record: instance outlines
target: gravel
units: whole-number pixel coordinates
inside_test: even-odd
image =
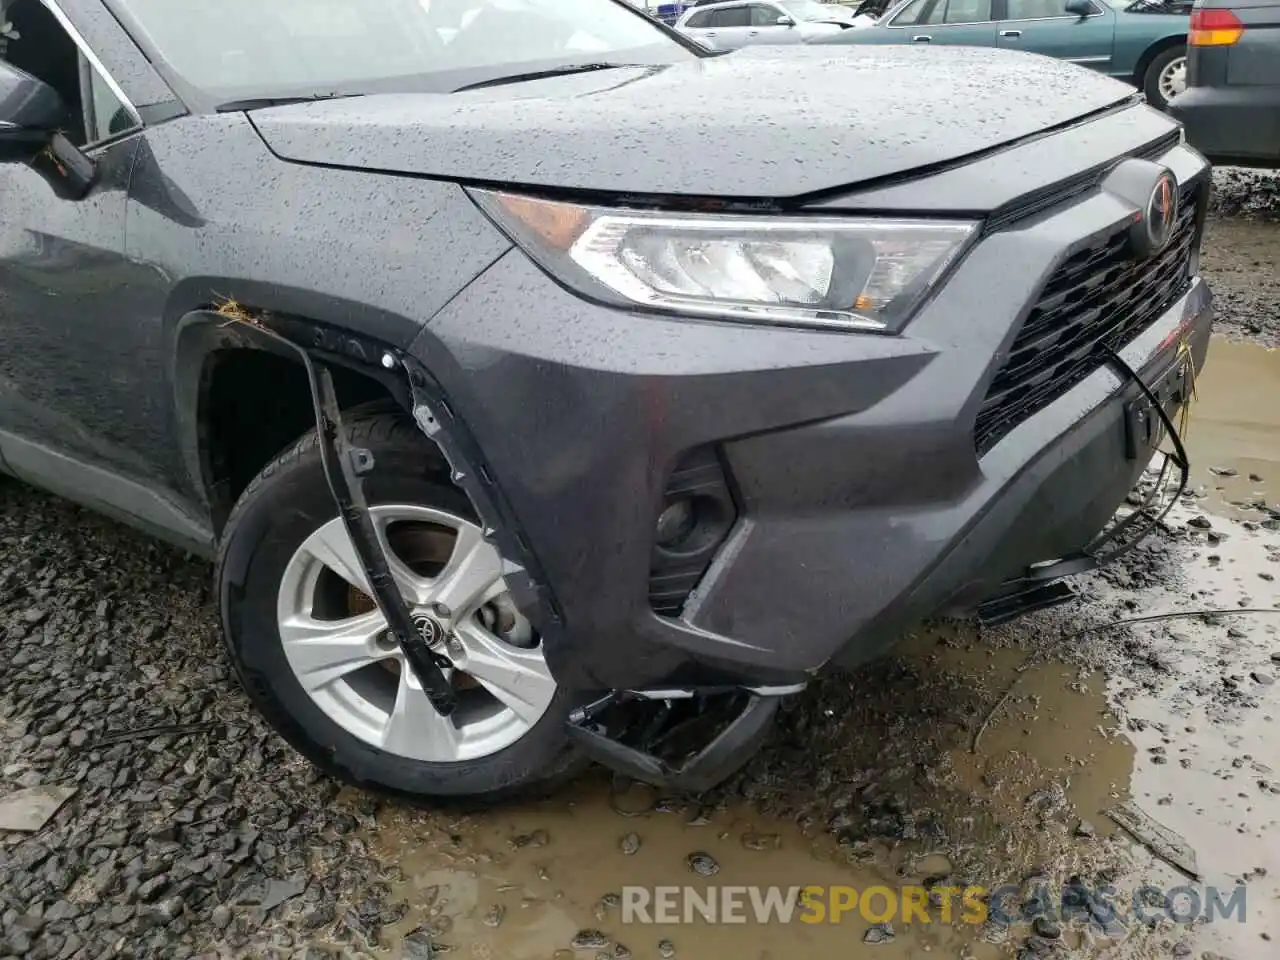
[[[1280,220],[1280,171],[1270,170],[1257,170],[1234,167],[1219,167],[1213,173],[1214,189],[1210,209],[1211,215],[1222,217],[1244,217],[1268,220]]]
[[[1214,293],[1216,329],[1229,337],[1260,342],[1268,346],[1280,346],[1280,313],[1275,306],[1280,302],[1280,173],[1224,168],[1214,171],[1214,190],[1201,265]]]
[[[255,716],[228,670],[209,596],[210,568],[80,509],[0,477],[0,649],[7,666],[0,674],[0,794],[35,785],[74,786],[77,792],[38,834],[7,834],[0,842],[0,955],[28,958],[133,956],[179,960],[202,951],[228,956],[303,957],[287,930],[305,931],[314,942],[345,934],[361,948],[404,907],[370,898],[386,875],[350,832],[373,811],[338,801],[339,787],[298,757]],[[337,931],[335,920],[354,916],[359,919]]]

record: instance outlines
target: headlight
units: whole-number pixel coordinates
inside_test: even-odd
[[[608,302],[630,304],[686,315],[758,323],[883,332],[898,331],[977,232],[973,222],[661,213],[585,206],[488,191],[473,192],[481,207],[546,271],[581,294]]]

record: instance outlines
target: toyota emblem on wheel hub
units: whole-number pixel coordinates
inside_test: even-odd
[[[437,621],[430,616],[420,615],[413,618],[413,623],[423,641],[429,646],[435,646],[443,639],[444,631]]]

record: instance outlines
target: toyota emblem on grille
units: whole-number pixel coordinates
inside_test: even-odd
[[[1171,241],[1176,228],[1179,214],[1179,189],[1177,179],[1166,166],[1143,159],[1129,158],[1122,161],[1103,178],[1101,185],[1104,191],[1125,202],[1132,211],[1127,234],[1128,245],[1131,255],[1138,258],[1152,257],[1162,251]]]
[[[1169,242],[1172,236],[1177,215],[1176,184],[1170,173],[1161,173],[1149,196],[1143,216],[1145,225],[1145,238],[1148,255],[1160,252]]]

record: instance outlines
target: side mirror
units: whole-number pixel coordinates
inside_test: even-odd
[[[1068,0],[1064,8],[1067,13],[1076,15],[1082,20],[1089,17],[1095,12],[1090,0]]]
[[[68,111],[61,97],[52,86],[0,60],[0,161],[30,159],[43,147],[48,144],[53,134],[67,123]]]
[[[782,15],[777,18],[776,23],[780,26],[791,27],[795,26],[795,20],[791,17],[787,15]]]

